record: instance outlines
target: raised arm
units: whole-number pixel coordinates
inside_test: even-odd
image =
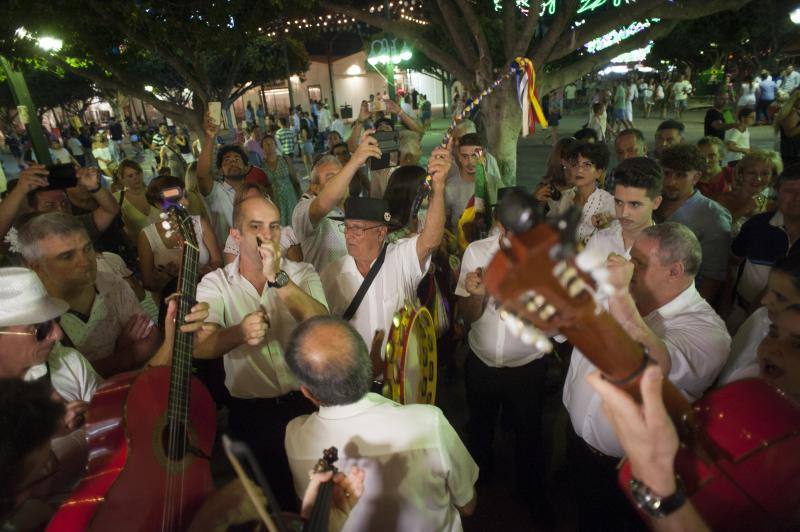
[[[101,186],[100,175],[98,168],[78,168],[77,173],[79,186],[86,188],[88,192],[92,195],[99,205],[92,213],[94,223],[100,233],[105,231],[112,223],[120,211],[120,206],[110,191]]]
[[[212,172],[214,145],[215,138],[219,127],[207,111],[204,117],[203,129],[204,135],[200,155],[197,164],[197,177],[199,190],[204,196],[208,196],[211,192],[213,188],[213,177]]]
[[[335,176],[328,181],[312,202],[309,208],[309,217],[314,226],[342,201],[346,194],[351,180],[361,166],[363,166],[369,157],[380,158],[381,154],[377,140],[371,136],[372,130],[368,130],[362,136],[360,144],[350,159]]]
[[[47,176],[49,173],[44,165],[32,164],[20,172],[17,185],[0,204],[0,240],[4,238],[12,226],[16,217],[25,204],[27,192],[48,186]]]
[[[415,119],[404,112],[394,101],[387,99],[385,103],[387,111],[393,114],[396,114],[401,121],[409,130],[414,132],[421,136],[424,135],[424,129]]]
[[[359,113],[357,120],[353,124],[351,133],[347,140],[348,149],[350,153],[354,153],[358,147],[357,143],[361,137],[364,127],[364,122],[370,117],[369,106],[368,102],[362,101]]]
[[[416,243],[417,253],[420,263],[423,267],[431,253],[440,245],[444,233],[445,213],[445,187],[447,178],[451,165],[451,141],[446,148],[438,147],[433,151],[428,167],[428,173],[432,176],[428,213],[425,226]]]

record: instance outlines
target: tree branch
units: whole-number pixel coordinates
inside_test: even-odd
[[[471,5],[465,0],[455,0],[456,4],[458,5],[477,44],[479,56],[480,68],[477,70],[482,78],[479,82],[479,86],[484,87],[491,81],[492,71],[492,63],[491,54],[486,37],[485,33]]]
[[[442,14],[442,19],[453,42],[463,64],[469,64],[474,61],[476,52],[472,45],[466,38],[466,32],[463,31],[463,24],[457,12],[449,0],[437,0],[437,5]]]
[[[343,13],[372,26],[390,32],[404,39],[423,53],[430,59],[449,71],[466,86],[471,87],[475,85],[474,71],[458,62],[449,54],[428,40],[421,36],[414,25],[385,19],[379,16],[372,15],[354,7],[337,4],[326,0],[322,0],[321,5],[324,9],[334,12]]]
[[[503,25],[503,35],[504,53],[508,63],[514,59],[514,51],[516,43],[516,4],[515,0],[503,0],[503,11],[502,15]]]
[[[556,88],[563,86],[581,77],[598,66],[621,54],[643,47],[649,41],[662,38],[669,34],[677,26],[678,21],[668,21],[663,24],[656,25],[616,45],[607,48],[595,54],[588,54],[583,58],[573,63],[541,77],[542,84],[538,87],[540,94],[545,94]]]
[[[720,12],[731,10],[736,11],[752,0],[678,0],[674,2],[658,2],[658,5],[647,14],[651,17],[654,17],[671,20],[683,20],[701,18]]]
[[[539,67],[544,64],[550,57],[552,51],[556,43],[565,31],[573,17],[578,4],[577,0],[566,0],[559,8],[550,26],[536,48],[533,58],[534,66]]]
[[[538,25],[540,17],[539,10],[534,6],[538,6],[538,3],[534,3],[533,7],[529,8],[528,14],[519,37],[511,54],[507,56],[507,62],[513,61],[516,57],[525,55],[531,43]],[[512,0],[511,3],[515,7],[515,2]]]

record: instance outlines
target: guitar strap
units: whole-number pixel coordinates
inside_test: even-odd
[[[358,290],[342,317],[344,320],[348,321],[354,316],[373,281],[384,262],[388,244],[385,244],[381,252],[367,274]]]

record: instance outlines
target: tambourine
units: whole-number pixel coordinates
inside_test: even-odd
[[[432,317],[428,309],[417,301],[414,305],[408,302],[394,315],[386,347],[383,394],[387,397],[401,404],[434,404],[436,395],[437,369],[437,357],[436,334]]]

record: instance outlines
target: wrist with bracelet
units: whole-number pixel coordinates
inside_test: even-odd
[[[676,474],[675,479],[675,489],[671,494],[664,496],[658,495],[647,485],[633,476],[629,482],[629,487],[633,498],[637,506],[653,518],[664,518],[683,507],[687,500],[687,497],[682,480]]]

